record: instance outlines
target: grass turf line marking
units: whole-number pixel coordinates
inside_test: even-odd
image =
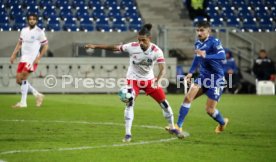
[[[100,125],[111,125],[120,126],[124,126],[124,124],[109,122],[95,122],[79,121],[64,121],[56,120],[52,121],[38,120],[0,120],[0,121],[7,122],[38,122],[55,123],[59,123],[76,124],[83,124]],[[161,129],[163,130],[164,128],[159,126],[145,125],[133,125],[133,127],[137,127],[153,129]]]
[[[139,145],[143,145],[150,144],[168,142],[176,139],[178,138],[167,138],[169,139],[164,139],[148,141],[144,141],[129,143],[114,144],[110,145],[90,146],[85,146],[69,148],[46,149],[42,149],[24,150],[12,150],[8,151],[0,152],[0,155],[14,154],[17,153],[27,153],[42,152],[61,151],[83,150],[93,149],[104,148],[122,147],[127,146]],[[103,125],[111,125],[124,126],[124,124],[115,123],[109,122],[97,122],[77,121],[58,121],[60,120],[54,121],[32,120],[0,120],[0,121],[7,122],[39,122],[56,123],[60,123],[79,124],[91,124],[96,125],[94,124]],[[139,127],[153,129],[165,129],[163,128],[158,126],[142,125],[132,125],[135,127]],[[186,132],[183,132],[187,135],[185,136],[189,136],[190,135]]]
[[[144,141],[138,142],[129,143],[115,144],[109,145],[91,146],[84,146],[78,147],[66,148],[48,149],[42,149],[24,150],[14,150],[1,152],[0,155],[14,154],[17,153],[26,153],[43,152],[48,152],[65,151],[82,150],[94,149],[103,148],[123,147],[125,146],[142,145],[158,143],[168,142],[174,140],[178,138],[170,138],[168,139],[164,139],[148,141]]]

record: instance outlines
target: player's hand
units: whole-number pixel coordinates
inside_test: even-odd
[[[25,67],[30,70],[33,70],[33,64],[29,63],[26,63]]]
[[[83,47],[86,48],[90,48],[95,49],[97,47],[93,44],[87,44]]]
[[[155,89],[159,87],[159,81],[155,79],[152,84],[151,87]]]
[[[206,57],[206,51],[202,50],[195,50],[195,53],[200,56],[204,58]]]
[[[191,83],[191,79],[193,74],[192,73],[188,73],[185,77],[185,80],[188,81],[186,82],[190,84]]]
[[[12,54],[12,56],[10,58],[10,63],[13,64],[16,58],[16,55]]]
[[[235,72],[231,69],[230,69],[226,72],[229,74],[233,74]]]
[[[33,64],[34,65],[39,63],[40,59],[38,56],[34,61]]]

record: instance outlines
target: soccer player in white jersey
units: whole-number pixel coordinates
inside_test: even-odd
[[[10,63],[12,64],[15,62],[17,54],[21,48],[21,54],[22,54],[17,70],[16,81],[21,87],[21,101],[14,105],[13,104],[13,108],[23,108],[27,107],[27,99],[28,89],[30,89],[35,97],[36,97],[36,106],[39,107],[41,106],[43,101],[44,95],[43,95],[36,90],[27,80],[29,75],[36,70],[38,64],[40,60],[47,50],[48,48],[48,41],[43,30],[36,26],[38,19],[37,15],[33,14],[29,14],[27,18],[28,22],[28,26],[22,29],[19,40],[10,58]],[[41,45],[42,49],[40,50]]]
[[[168,122],[170,129],[177,131],[174,126],[174,119],[172,110],[167,100],[164,92],[162,88],[157,84],[162,77],[164,76],[165,72],[165,61],[162,50],[156,45],[151,42],[151,32],[152,24],[145,24],[139,32],[138,35],[138,42],[134,42],[121,45],[103,45],[89,44],[85,45],[85,48],[89,48],[96,49],[94,48],[116,51],[121,51],[128,52],[130,57],[130,62],[127,74],[126,76],[128,85],[132,86],[135,91],[136,99],[138,95],[140,90],[145,90],[146,94],[151,96],[161,107],[163,111],[164,116]],[[123,142],[130,142],[132,137],[131,132],[132,123],[134,118],[134,100],[127,103],[125,109],[124,113],[125,119],[125,128],[126,133]],[[159,73],[155,79],[153,70],[154,64],[157,61],[159,69]]]

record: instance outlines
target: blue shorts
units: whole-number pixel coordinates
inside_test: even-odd
[[[209,98],[218,102],[219,101],[221,96],[223,92],[224,84],[224,77],[213,77],[215,78],[206,77],[202,75],[201,75],[193,82],[198,85],[203,89],[203,93],[205,93],[208,97]]]

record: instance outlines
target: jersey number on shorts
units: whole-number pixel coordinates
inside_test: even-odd
[[[223,88],[215,87],[214,95],[218,95],[219,97],[221,90],[222,92]]]

